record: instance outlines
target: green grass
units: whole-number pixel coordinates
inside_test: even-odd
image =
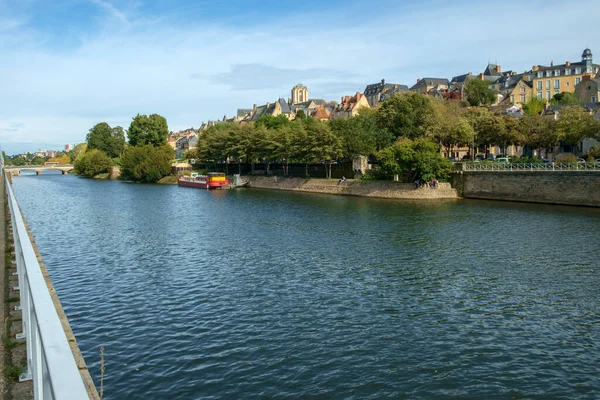
[[[4,368],[4,374],[5,378],[12,381],[17,382],[19,381],[19,377],[25,370],[24,368],[19,366],[5,365]]]

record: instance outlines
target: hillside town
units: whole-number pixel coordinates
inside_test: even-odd
[[[389,83],[384,79],[376,83],[367,84],[364,91],[342,96],[339,101],[314,98],[309,97],[309,88],[301,84],[294,86],[288,99],[280,98],[261,105],[254,104],[251,108],[239,108],[233,117],[224,116],[221,120],[204,121],[198,129],[191,128],[169,134],[168,142],[175,150],[178,158],[182,158],[185,152],[196,148],[200,132],[220,123],[227,122],[243,125],[252,123],[264,116],[276,116],[283,115],[290,120],[294,120],[299,114],[324,121],[340,119],[356,116],[361,108],[376,108],[396,93],[415,92],[429,97],[457,103],[468,106],[465,90],[469,81],[478,80],[488,83],[488,87],[494,94],[494,99],[487,107],[496,113],[502,113],[518,118],[523,117],[523,106],[534,99],[544,102],[545,106],[541,113],[549,118],[558,119],[563,105],[551,104],[551,100],[562,93],[572,93],[581,106],[600,120],[600,64],[594,64],[592,51],[587,47],[581,54],[581,60],[576,62],[566,61],[560,64],[551,61],[545,65],[541,64],[533,65],[530,70],[522,72],[504,69],[498,64],[488,63],[482,72],[476,73],[470,71],[449,79],[444,77],[418,77],[412,86],[398,83]],[[561,151],[584,154],[591,146],[600,144],[592,139],[585,139],[577,148],[565,147],[539,156],[549,157],[557,154]],[[468,155],[469,147],[448,150],[442,149],[443,155],[448,158],[459,159]],[[511,146],[507,151],[509,156],[523,156],[523,149],[519,146]],[[485,150],[491,155],[498,154],[504,150],[498,147]]]

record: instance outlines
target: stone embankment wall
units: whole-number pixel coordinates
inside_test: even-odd
[[[256,188],[321,193],[341,195],[384,198],[407,199],[454,199],[458,198],[456,190],[452,188],[449,183],[440,183],[437,189],[422,188],[416,189],[414,184],[391,182],[357,181],[348,181],[344,183],[338,184],[338,180],[316,179],[302,179],[294,178],[291,180],[287,178],[277,177],[250,177],[244,177],[244,179],[249,181],[249,187]]]
[[[459,195],[465,198],[500,200],[552,204],[600,207],[600,171],[555,171],[481,172],[463,172],[455,175],[454,186],[457,190]]]

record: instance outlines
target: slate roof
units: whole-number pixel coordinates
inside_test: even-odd
[[[444,85],[449,86],[450,82],[445,78],[436,78],[424,77],[426,78],[421,78],[419,82],[411,87],[411,91],[414,88],[422,86],[433,86]]]
[[[364,91],[364,95],[370,96],[374,95],[378,93],[401,92],[405,92],[409,90],[408,85],[393,84],[385,83],[385,80],[382,81],[375,84],[371,84],[367,85]]]
[[[586,67],[584,62],[572,62],[568,67],[564,64],[547,66],[538,65],[538,71],[534,71],[534,74],[539,71],[544,72],[548,70],[555,70],[559,69],[561,71],[560,75],[566,75],[564,70],[571,69],[571,75],[575,75],[574,68],[581,68],[581,73],[585,73],[585,67]],[[600,68],[600,64],[592,64],[592,68]]]

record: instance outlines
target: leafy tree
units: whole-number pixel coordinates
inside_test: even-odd
[[[434,101],[432,104],[435,118],[430,127],[430,133],[434,139],[444,147],[448,153],[452,152],[454,147],[472,144],[475,133],[473,128],[463,116],[457,104],[451,102],[441,101]]]
[[[551,104],[556,105],[576,105],[581,104],[581,101],[573,94],[575,93],[565,92],[560,92],[562,93],[555,94],[551,100],[550,101]]]
[[[546,102],[536,97],[532,97],[527,103],[523,104],[523,110],[525,115],[540,115],[543,110],[544,110]]]
[[[55,157],[50,158],[48,161],[49,162],[55,162],[61,164],[67,164],[70,162],[70,158],[66,154],[62,154],[62,155]]]
[[[555,121],[549,118],[538,115],[525,115],[520,121],[519,128],[521,137],[520,142],[525,145],[537,150],[539,155],[541,149],[546,149],[555,145],[559,142],[560,139],[555,128]]]
[[[151,114],[150,116],[137,114],[137,116],[133,118],[127,133],[129,140],[130,146],[143,146],[149,144],[155,146],[161,146],[166,144],[169,132],[167,122],[165,118],[157,114]]]
[[[35,156],[31,161],[31,165],[44,165],[48,158],[46,157]]]
[[[300,109],[296,114],[295,119],[297,119],[302,120],[307,118],[307,117],[304,111]]]
[[[431,122],[433,115],[431,101],[428,97],[414,92],[407,92],[405,93],[398,93],[393,95],[380,105],[377,111],[377,118],[378,127],[386,130],[392,134],[394,138],[402,137],[413,138],[423,137]]]
[[[132,146],[127,148],[124,153],[121,161],[122,165],[121,173],[124,178],[147,183],[153,183],[170,174],[171,170],[171,161],[174,156],[174,151],[170,146],[166,145],[155,147],[151,145],[145,145],[143,146]]]
[[[388,148],[381,151],[377,154],[377,158],[380,164],[378,169],[382,175],[389,178],[397,174],[403,174],[407,180],[411,181],[418,179],[428,181],[435,178],[440,179],[447,179],[452,171],[452,164],[440,155],[438,145],[429,139],[423,138],[413,140],[402,138]]]
[[[75,173],[82,176],[93,177],[101,173],[104,173],[109,171],[111,165],[111,161],[107,154],[102,151],[97,149],[93,149],[81,155],[76,161],[74,165]]]
[[[271,115],[263,115],[259,117],[256,121],[254,125],[256,127],[264,126],[268,129],[277,129],[282,126],[291,124],[289,120],[283,113],[275,117]]]
[[[76,145],[75,144],[74,148],[67,153],[70,159],[70,162],[73,163],[75,162],[79,155],[85,153],[87,150],[87,143],[80,143]]]
[[[599,124],[589,112],[580,106],[570,106],[559,109],[559,117],[556,123],[556,129],[559,141],[572,145],[576,145],[585,138],[591,138],[595,136],[599,129]]]
[[[111,158],[119,157],[123,152],[125,144],[125,136],[123,128],[119,126],[112,128],[105,122],[101,122],[92,127],[87,135],[86,140],[88,145],[87,150],[98,149],[106,153]]]
[[[489,88],[489,82],[485,80],[477,79],[471,79],[465,84],[464,88],[464,92],[468,102],[471,106],[492,105],[496,100],[496,92],[490,89]]]

